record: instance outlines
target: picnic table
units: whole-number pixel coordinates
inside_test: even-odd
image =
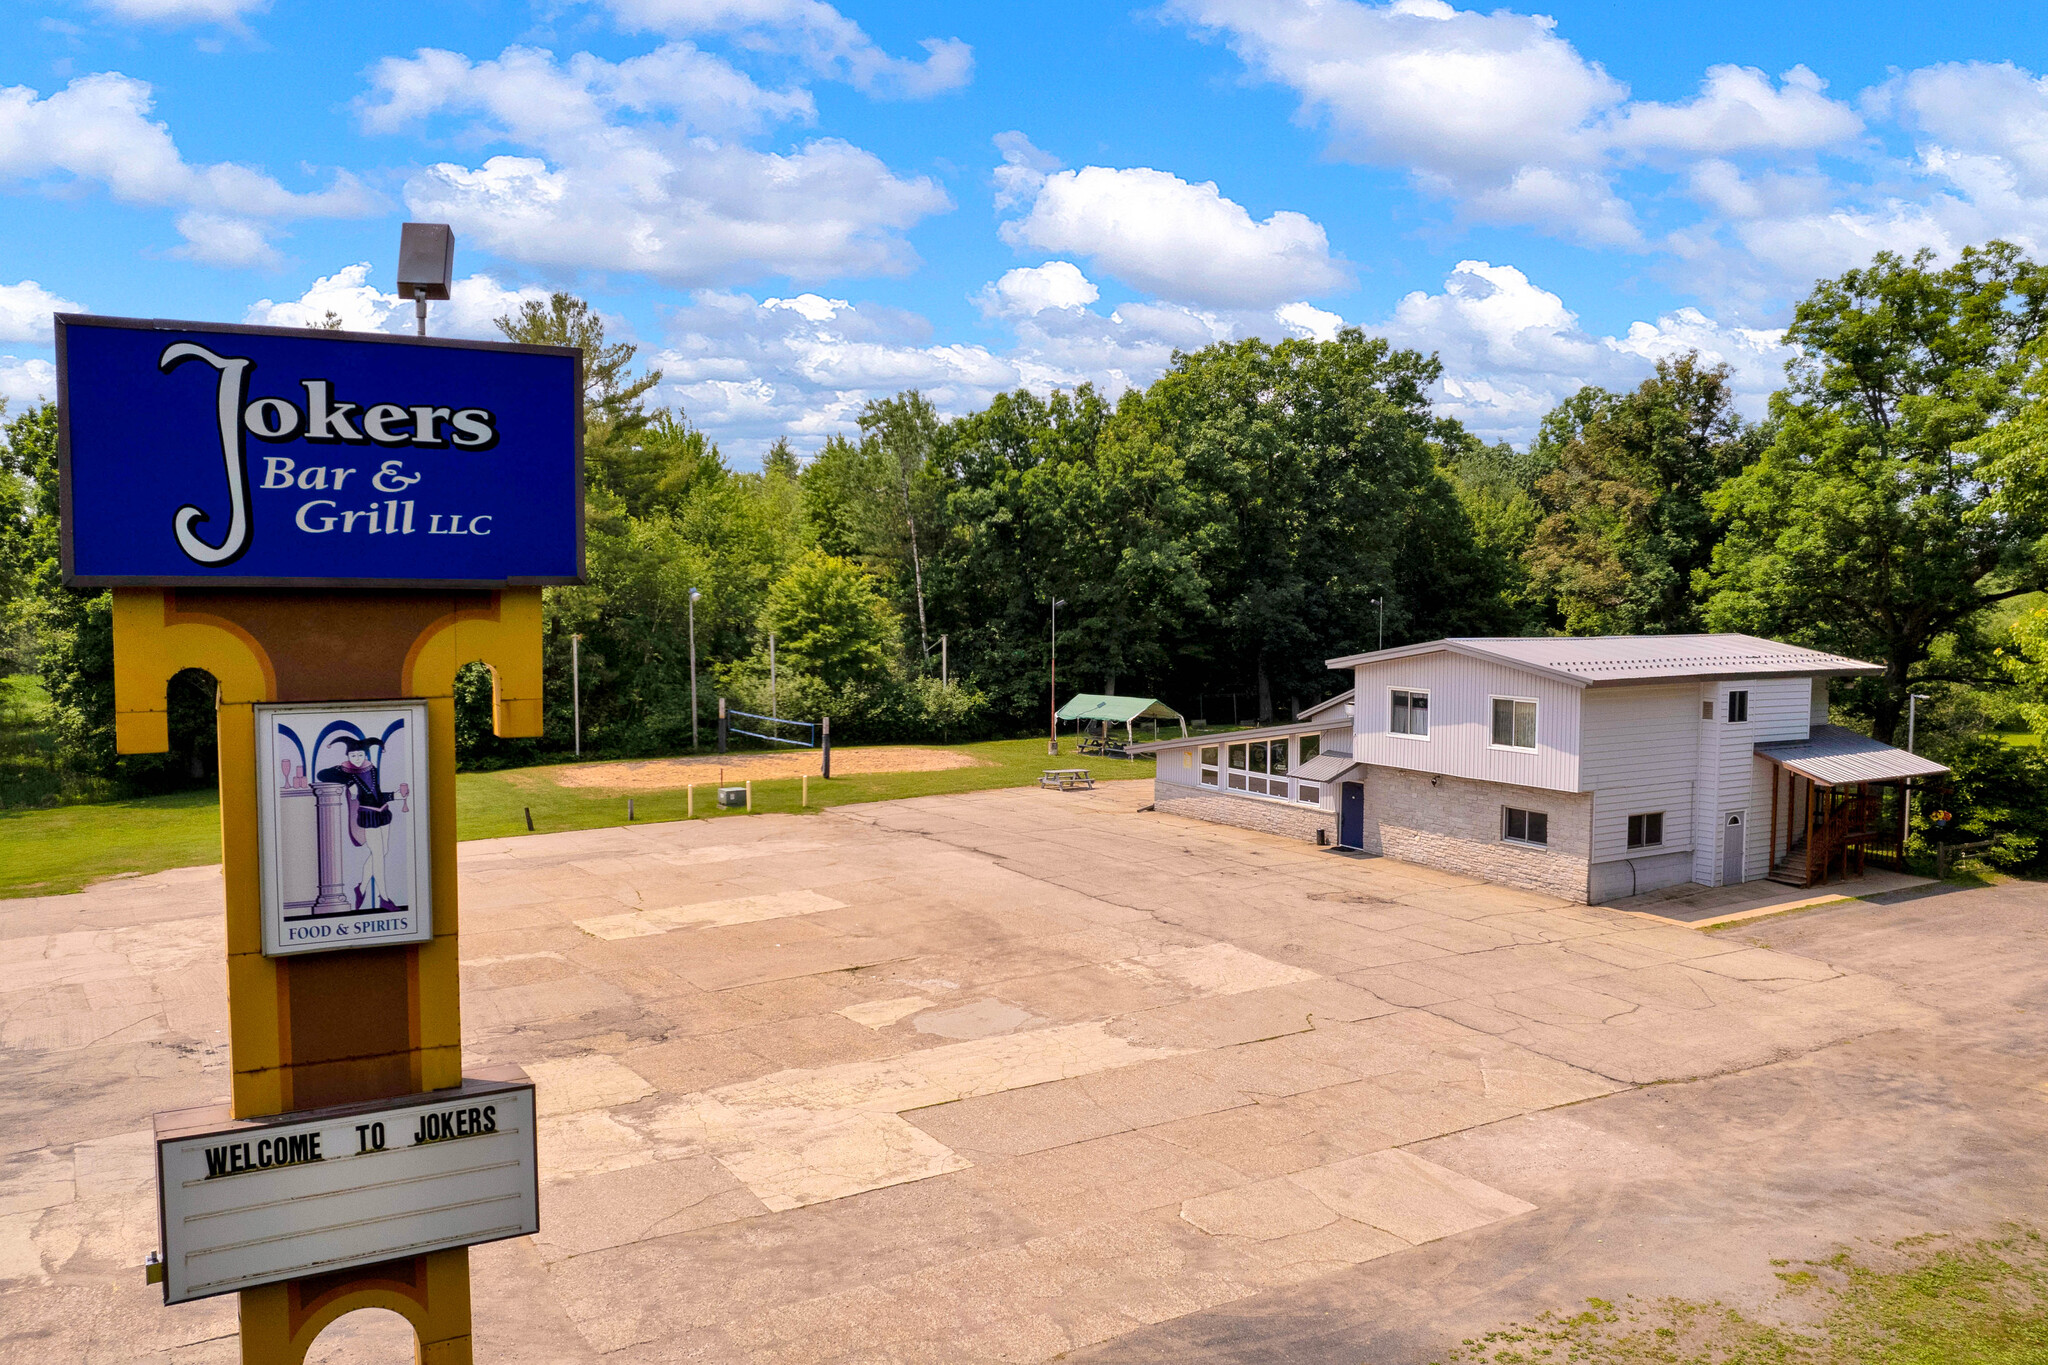
[[[1067,791],[1085,788],[1092,789],[1094,782],[1087,769],[1076,768],[1042,770],[1039,786]]]
[[[1092,736],[1082,738],[1079,745],[1079,751],[1085,754],[1093,754],[1108,757],[1127,758],[1126,745],[1121,741]]]

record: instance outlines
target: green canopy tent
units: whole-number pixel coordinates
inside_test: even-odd
[[[1182,715],[1156,699],[1095,694],[1077,694],[1056,712],[1056,719],[1063,721],[1075,721],[1084,724],[1103,723],[1105,739],[1110,725],[1121,724],[1125,725],[1128,742],[1136,742],[1133,727],[1135,719],[1146,718],[1179,722],[1182,738],[1187,736],[1186,720]]]

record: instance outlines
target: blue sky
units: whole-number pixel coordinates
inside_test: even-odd
[[[15,0],[0,57],[0,395],[24,402],[51,390],[51,310],[296,324],[336,311],[354,328],[409,328],[390,284],[401,220],[453,222],[462,286],[436,313],[436,331],[491,336],[491,317],[552,287],[585,293],[667,378],[660,392],[747,466],[778,435],[809,452],[875,397],[918,386],[958,413],[1009,387],[1146,384],[1178,349],[1243,336],[1323,335],[1351,323],[1441,356],[1440,405],[1486,437],[1525,441],[1544,410],[1582,384],[1630,385],[1660,356],[1696,348],[1728,362],[1753,413],[1783,372],[1779,330],[1813,280],[1866,262],[1877,249],[1955,251],[1998,235],[2037,251],[2048,205],[2048,20],[2041,5],[1981,3],[1963,21],[1927,4],[1552,4],[1546,12],[1461,10],[1442,0],[1168,0],[1163,4],[827,4],[820,0],[588,0],[584,3],[291,4],[284,0]]]

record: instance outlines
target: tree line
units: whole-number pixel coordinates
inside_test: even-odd
[[[488,734],[487,678],[474,671],[462,683],[460,751],[472,766],[541,760],[569,747],[569,637],[579,636],[585,752],[634,756],[687,749],[692,731],[690,628],[694,614],[700,735],[720,694],[747,710],[833,721],[842,740],[969,738],[1031,731],[1045,723],[1052,603],[1058,599],[1062,689],[1153,695],[1208,721],[1281,719],[1340,687],[1323,658],[1442,635],[1750,632],[1882,662],[1885,676],[1837,687],[1842,716],[1888,742],[1901,740],[1908,697],[1921,693],[1920,736],[2006,787],[2025,784],[2029,752],[1981,736],[2047,720],[2048,407],[2043,398],[2048,269],[1999,241],[1947,263],[1887,254],[1814,288],[1793,312],[1787,380],[1759,422],[1738,413],[1728,369],[1691,354],[1664,360],[1630,392],[1584,387],[1544,417],[1527,451],[1480,441],[1430,404],[1438,360],[1349,328],[1330,340],[1244,340],[1181,354],[1144,390],[1002,394],[982,410],[947,420],[916,390],[873,402],[808,461],[778,442],[757,471],[739,471],[681,410],[648,407],[660,381],[582,300],[561,293],[498,320],[507,338],[583,349],[588,583],[547,590],[547,739],[503,742]],[[210,762],[210,714],[203,678],[174,690],[171,757],[115,760],[111,744],[111,659],[107,595],[67,592],[55,579],[54,409],[37,404],[8,421],[0,484],[0,599],[9,669],[41,677],[65,763],[143,785],[188,780]]]

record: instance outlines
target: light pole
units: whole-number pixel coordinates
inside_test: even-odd
[[[694,608],[701,595],[698,589],[693,587],[688,594],[688,614],[690,673],[690,688],[692,704],[692,750],[696,749],[699,743],[698,724],[698,675],[694,625]]]
[[[1051,664],[1049,686],[1049,732],[1048,755],[1057,755],[1057,711],[1056,688],[1057,658],[1057,608],[1065,604],[1063,599],[1055,599],[1052,604],[1051,623]]]
[[[575,755],[580,757],[580,647],[581,634],[572,634],[572,720]]]
[[[1384,597],[1374,597],[1373,602],[1378,610],[1378,649],[1384,650]]]
[[[428,300],[444,301],[450,298],[454,242],[452,229],[448,224],[428,223],[403,223],[401,227],[401,241],[397,284],[400,297],[410,297],[415,301],[417,333],[421,338],[427,336]]]
[[[779,710],[777,702],[776,669],[776,641],[775,634],[772,630],[768,635],[768,655],[770,667],[771,699],[771,718],[779,718]]]

